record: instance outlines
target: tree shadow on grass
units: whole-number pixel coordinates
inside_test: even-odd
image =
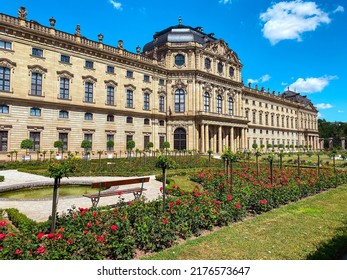
[[[347,257],[347,221],[345,221],[343,226],[338,229],[335,236],[330,240],[326,242],[321,243],[317,250],[307,256],[307,260],[340,260]]]

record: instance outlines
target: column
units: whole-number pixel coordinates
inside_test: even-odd
[[[341,137],[341,144],[342,150],[346,150],[345,145],[345,137]]]
[[[235,152],[235,148],[234,135],[234,127],[231,127],[230,130],[230,141],[231,151]]]
[[[244,143],[243,148],[246,149],[247,147],[247,129],[245,128],[243,128],[244,133],[243,134],[244,138],[244,142],[242,143]]]
[[[200,126],[200,151],[203,153],[205,153],[205,136],[204,132],[205,132],[204,126],[202,123]]]
[[[205,126],[205,152],[206,152],[210,149],[209,142],[209,126],[207,123]]]
[[[217,149],[219,153],[222,153],[223,148],[222,139],[223,141],[222,136],[222,126],[219,126],[218,129],[218,149]]]
[[[227,131],[227,127],[225,130],[225,146],[227,150],[229,147],[229,133]]]
[[[213,142],[212,146],[213,146],[212,150],[213,150],[215,154],[217,150],[217,138],[216,140],[217,136],[217,131],[216,126],[213,126],[213,135],[212,139],[213,137]]]

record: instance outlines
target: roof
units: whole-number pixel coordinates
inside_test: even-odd
[[[217,40],[213,33],[209,34],[204,33],[202,27],[198,27],[194,28],[190,26],[186,26],[181,24],[169,27],[159,32],[156,32],[153,37],[153,41],[146,44],[143,49],[144,52],[151,50],[158,46],[160,46],[168,42],[178,43],[193,42],[199,43],[200,45],[205,46],[209,42]]]
[[[297,93],[288,89],[282,95],[283,98],[291,100],[295,102],[301,103],[305,105],[306,106],[310,106],[314,107],[310,99],[307,98],[307,96],[304,96],[299,93]]]

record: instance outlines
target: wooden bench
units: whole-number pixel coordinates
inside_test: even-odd
[[[133,193],[135,199],[139,199],[142,195],[142,192],[147,190],[143,188],[145,182],[149,182],[150,177],[140,177],[142,178],[120,179],[122,180],[111,181],[92,183],[92,188],[99,188],[99,192],[92,194],[84,194],[83,196],[91,199],[92,205],[93,207],[97,207],[98,203],[99,203],[100,197],[104,197],[120,195],[129,193]],[[140,187],[133,188],[119,189],[119,186],[126,185],[131,185],[133,184],[141,184]],[[106,190],[111,187],[116,187],[111,190]],[[107,189],[103,191],[103,189]]]

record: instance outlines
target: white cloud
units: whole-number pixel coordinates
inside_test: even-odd
[[[219,3],[226,4],[231,4],[232,2],[232,0],[219,0]]]
[[[330,76],[324,75],[326,76],[316,78],[312,77],[306,78],[307,79],[299,78],[293,83],[289,86],[290,89],[300,93],[313,93],[320,92],[327,86],[328,86],[330,81],[339,78],[336,76]]]
[[[271,78],[272,77],[268,74],[266,74],[261,77],[257,79],[248,79],[248,83],[253,83],[251,84],[258,83],[263,83],[269,81]]]
[[[109,3],[112,4],[113,7],[118,10],[122,10],[123,8],[122,9],[122,4],[119,2],[117,2],[113,0],[109,0]]]
[[[336,111],[339,113],[345,113],[343,112],[345,111],[341,110]]]
[[[281,82],[281,85],[284,86],[288,85],[289,84],[285,82]]]
[[[261,14],[260,18],[264,25],[262,31],[265,38],[269,39],[273,46],[282,40],[290,39],[293,40],[302,41],[301,34],[305,32],[316,30],[317,27],[322,24],[329,24],[331,21],[327,13],[317,7],[316,2],[304,2],[301,0],[287,2],[285,1],[273,4],[273,6],[269,7],[266,12]]]
[[[318,113],[318,118],[322,119],[323,117],[324,119],[324,115],[319,112]]]
[[[328,109],[333,108],[333,105],[326,103],[318,103],[320,104],[315,104],[314,106],[319,109]]]
[[[333,12],[333,13],[344,12],[344,7],[339,5]]]

